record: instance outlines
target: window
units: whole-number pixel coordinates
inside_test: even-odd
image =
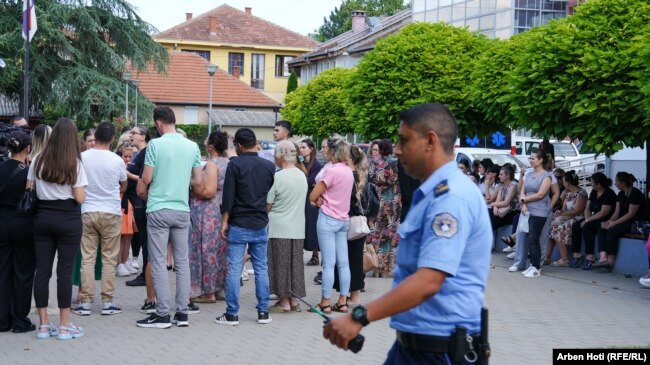
[[[184,110],[184,124],[198,124],[199,114],[199,108],[195,106],[186,106]]]
[[[205,59],[209,61],[210,61],[210,51],[192,50],[186,49],[182,49],[181,52],[184,53],[192,53],[196,54]]]
[[[265,54],[252,54],[251,61],[251,86],[257,89],[264,89],[264,70]]]
[[[290,74],[288,66],[288,62],[289,62],[295,57],[291,56],[287,56],[277,55],[275,58],[275,76],[278,77],[286,77],[290,76]]]
[[[229,61],[228,72],[232,75],[238,77],[240,77],[242,73],[243,69],[244,54],[242,53],[229,53]]]

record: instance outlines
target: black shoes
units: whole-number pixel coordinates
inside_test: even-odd
[[[165,329],[171,327],[171,321],[169,315],[163,316],[158,316],[155,312],[148,317],[142,320],[137,321],[136,324],[138,327],[149,328],[158,328]]]
[[[222,316],[218,317],[215,319],[215,323],[225,325],[233,326],[237,326],[239,323],[238,316],[236,315],[230,315],[226,313],[225,312]],[[267,315],[268,317],[268,312]]]
[[[146,283],[144,275],[142,273],[132,280],[126,282],[126,285],[129,286],[146,286]]]
[[[200,313],[200,310],[198,306],[192,302],[191,301],[188,305],[188,314],[196,314]]]
[[[313,280],[315,284],[320,285],[322,285],[322,271],[319,271],[316,276],[315,276]]]
[[[308,266],[317,266],[321,263],[319,263],[319,258],[315,256],[311,256],[313,257],[305,264]]]
[[[178,326],[179,327],[187,327],[189,326],[188,315],[184,313],[180,312],[176,312],[173,318],[172,323]]]
[[[33,323],[28,323],[30,324],[23,327],[13,327],[12,332],[15,333],[23,333],[33,331],[37,328],[36,327]]]
[[[145,299],[144,304],[140,309],[141,314],[142,313],[149,314],[155,313],[156,309],[156,303],[154,302],[148,302],[147,299]]]
[[[260,324],[267,324],[271,322],[272,320],[268,312],[258,312],[258,318],[257,322]]]

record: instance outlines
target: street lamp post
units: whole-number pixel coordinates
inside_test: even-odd
[[[122,80],[125,81],[125,91],[126,89],[125,98],[125,121],[128,122],[129,113],[128,106],[128,84],[131,79],[131,73],[127,72],[124,72],[122,76]]]
[[[208,131],[208,135],[212,134],[211,133],[212,119],[212,112],[213,90],[213,77],[216,72],[218,67],[215,65],[211,63],[207,65],[207,71],[210,77],[210,83],[209,104],[209,112]],[[220,130],[221,128],[221,124],[219,128]]]
[[[140,80],[133,80],[132,83],[134,85],[135,91],[135,106],[134,121],[134,125],[137,126],[138,124],[138,102],[139,86],[141,82]]]

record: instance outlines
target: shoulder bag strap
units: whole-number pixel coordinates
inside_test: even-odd
[[[17,175],[20,171],[25,169],[26,165],[22,163],[20,163],[13,171],[11,175],[0,185],[0,194],[4,191],[7,186],[12,178]]]

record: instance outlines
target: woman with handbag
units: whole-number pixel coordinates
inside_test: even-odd
[[[71,278],[72,268],[82,235],[82,222],[80,205],[85,199],[85,188],[88,182],[81,160],[77,129],[73,121],[67,118],[60,118],[54,127],[48,143],[30,167],[28,175],[28,186],[34,185],[39,199],[34,226],[34,240],[36,248],[36,271],[34,283],[34,296],[40,320],[40,326],[36,337],[42,340],[56,335],[61,341],[84,336],[84,329],[70,323],[72,284]],[[60,324],[58,328],[49,321],[47,310],[49,295],[49,285],[55,255],[58,255],[57,270],[57,296],[60,313]]]
[[[28,169],[26,164],[30,150],[31,142],[31,136],[29,130],[20,129],[10,133],[8,140],[8,147],[12,158],[0,164],[0,316],[0,332],[12,330],[13,334],[35,330],[35,326],[27,316],[30,312],[34,274],[36,266],[35,248],[32,234],[33,220],[33,213],[18,213],[17,206],[25,191]]]
[[[350,155],[351,159],[349,165],[352,169],[354,177],[354,184],[351,195],[349,217],[350,215],[350,226],[347,243],[350,274],[350,294],[347,304],[353,306],[360,304],[360,299],[361,291],[364,287],[364,281],[365,273],[363,265],[363,260],[365,243],[369,230],[365,213],[364,200],[362,196],[367,182],[368,166],[367,158],[361,149],[357,146],[350,146]],[[338,272],[335,270],[334,290],[340,291],[338,276]]]
[[[354,183],[354,175],[348,164],[350,152],[348,142],[339,136],[327,138],[328,149],[326,154],[331,166],[322,170],[320,177],[309,198],[311,204],[320,208],[317,224],[317,229],[319,244],[322,256],[322,298],[317,308],[326,313],[331,313],[332,310],[344,313],[348,311],[347,300],[350,284],[350,274],[347,244],[347,233],[350,225],[349,218],[350,199]],[[335,264],[338,269],[340,284],[340,294],[337,303],[330,307],[331,292],[333,287]]]

